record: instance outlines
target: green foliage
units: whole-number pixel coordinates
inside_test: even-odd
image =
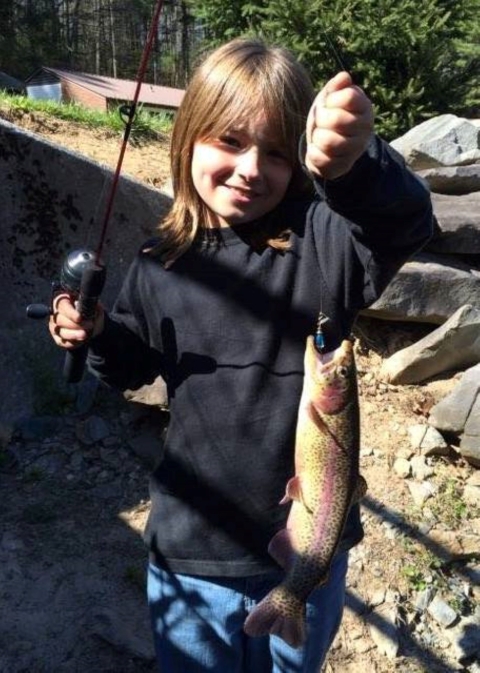
[[[207,38],[207,42],[211,45],[217,45],[235,37],[248,31],[249,27],[248,21],[244,15],[243,8],[244,3],[237,2],[233,3],[227,2],[223,0],[211,0],[207,2],[196,2],[189,0],[189,4],[193,13],[200,22]],[[257,6],[261,6],[261,1]]]
[[[411,588],[415,591],[421,591],[425,589],[429,586],[437,587],[443,584],[443,570],[444,562],[432,552],[417,541],[405,537],[400,539],[406,553],[405,562],[401,568],[400,573],[407,581]]]
[[[36,0],[36,2],[14,2],[14,0],[2,0],[2,6],[0,10],[0,24],[3,28],[0,32],[0,59],[2,70],[11,71],[19,75],[28,73],[40,62],[47,62],[58,58],[59,51],[57,45],[60,35],[60,29],[59,16],[55,8],[55,4],[48,0]]]
[[[423,570],[418,568],[415,564],[408,564],[403,566],[401,570],[401,574],[407,579],[412,588],[416,591],[422,591],[427,588],[428,584],[425,579]]]
[[[421,3],[415,0],[276,0],[257,2],[226,3],[220,0],[198,0],[190,6],[201,21],[209,44],[216,44],[234,36],[253,34],[261,35],[268,41],[290,47],[307,67],[317,88],[321,88],[336,71],[345,68],[352,72],[356,82],[366,90],[375,105],[378,131],[389,140],[429,117],[448,112],[461,115],[474,112],[476,104],[480,104],[480,53],[465,48],[479,35],[478,22],[471,6],[480,4],[475,0],[425,0]]]
[[[389,139],[404,132],[426,118],[446,112],[469,116],[480,115],[480,0],[368,0],[241,0],[234,2],[223,0],[170,0],[162,9],[159,31],[148,65],[146,81],[184,87],[194,53],[241,35],[254,34],[291,48],[309,69],[318,89],[337,71],[345,66],[354,75],[355,81],[367,91],[376,106],[378,131]],[[4,0],[0,3],[0,64],[3,71],[20,78],[28,76],[42,65],[72,68],[76,70],[131,79],[135,77],[153,12],[154,0],[85,0],[74,2],[70,0],[23,2]],[[201,35],[206,39],[198,48]]]
[[[23,80],[42,66],[57,67],[133,80],[137,74],[157,0],[35,0],[0,0],[0,70]],[[186,10],[186,0],[170,0],[162,5],[158,31],[147,66],[145,81],[183,88],[189,68],[190,51],[196,38],[192,17]],[[166,55],[175,66],[168,72],[159,69],[160,62]]]

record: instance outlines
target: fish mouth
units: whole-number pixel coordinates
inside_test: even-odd
[[[345,340],[335,350],[323,354],[318,352],[315,346],[313,337],[308,337],[305,358],[305,385],[309,386],[309,393],[314,406],[322,413],[332,415],[342,411],[350,396],[353,389],[355,378],[355,371],[352,342]]]
[[[342,342],[335,350],[324,353],[319,352],[315,346],[314,337],[310,335],[307,339],[307,352],[309,359],[314,361],[319,364],[322,370],[332,369],[336,366],[342,365],[345,366],[350,366],[353,360],[353,343],[347,339],[343,340]]]
[[[319,390],[323,390],[325,395],[330,396],[337,396],[345,394],[350,385],[350,381],[354,367],[353,343],[348,340],[343,340],[341,344],[334,350],[327,353],[319,353],[316,349],[313,336],[308,336],[305,358],[305,375],[308,374],[314,384]]]

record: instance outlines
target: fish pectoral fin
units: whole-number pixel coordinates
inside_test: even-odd
[[[319,431],[324,431],[329,429],[325,422],[320,413],[313,402],[310,401],[306,406],[305,409],[307,415]]]
[[[302,493],[301,482],[299,476],[294,476],[287,482],[285,495],[280,502],[280,504],[286,504],[292,500],[301,502],[303,503],[304,501]]]
[[[295,555],[293,548],[291,534],[289,530],[285,528],[277,532],[270,541],[268,548],[268,552],[277,563],[287,572],[293,564]]]
[[[302,484],[300,476],[296,475],[289,480],[286,487],[286,492],[284,496],[280,502],[280,504],[287,504],[293,500],[293,503],[298,502],[305,508],[309,514],[313,513],[312,507],[308,504],[303,492],[302,488]]]

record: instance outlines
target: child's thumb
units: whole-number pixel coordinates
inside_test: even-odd
[[[331,93],[349,87],[353,85],[353,80],[350,74],[345,71],[341,71],[328,81],[320,92],[319,96],[325,98]]]

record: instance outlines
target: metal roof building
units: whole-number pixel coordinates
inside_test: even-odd
[[[0,89],[4,90],[10,93],[16,93],[25,94],[26,90],[25,84],[21,81],[11,76],[4,72],[0,72]]]
[[[33,98],[50,98],[78,103],[88,107],[105,111],[120,104],[130,102],[133,98],[137,85],[136,81],[118,79],[109,77],[47,67],[42,67],[26,79],[26,84],[28,95]],[[142,83],[138,103],[149,109],[162,109],[174,111],[179,107],[184,94],[184,90],[145,83]]]

